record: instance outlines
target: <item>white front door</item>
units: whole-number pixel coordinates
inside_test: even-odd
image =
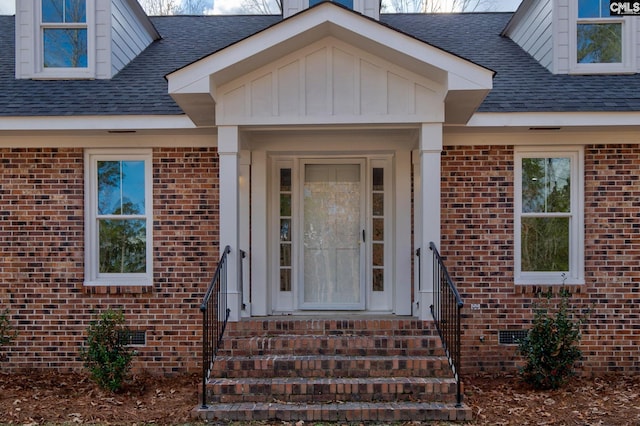
[[[301,309],[354,310],[365,308],[365,294],[363,282],[364,248],[365,231],[364,209],[365,195],[363,190],[364,176],[364,161],[347,160],[337,163],[303,162],[302,167],[302,198],[301,221],[302,225],[301,266],[299,276]]]
[[[342,310],[386,312],[393,312],[394,272],[392,162],[389,155],[352,158],[273,157],[272,212],[271,219],[272,313],[317,310]]]

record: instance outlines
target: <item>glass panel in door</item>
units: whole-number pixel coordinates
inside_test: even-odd
[[[364,309],[363,289],[361,283],[361,253],[362,211],[361,164],[305,164],[303,194],[303,231],[303,263],[302,307],[309,309]]]

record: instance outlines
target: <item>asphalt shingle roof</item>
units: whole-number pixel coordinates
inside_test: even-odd
[[[167,92],[167,83],[163,76],[173,71],[279,22],[281,16],[188,16],[156,17],[151,18],[162,38],[151,45],[111,80],[76,80],[58,81],[16,80],[14,64],[15,52],[14,16],[0,16],[0,46],[6,47],[0,54],[0,116],[41,116],[154,114],[163,115],[183,114]],[[632,111],[640,111],[640,74],[626,75],[553,75],[512,41],[499,35],[511,17],[512,13],[480,13],[476,14],[407,14],[381,15],[382,23],[438,47],[496,71],[493,89],[480,107],[481,112]]]

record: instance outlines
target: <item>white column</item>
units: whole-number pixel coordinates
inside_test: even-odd
[[[270,283],[267,256],[269,252],[268,239],[268,214],[267,210],[268,182],[267,156],[265,151],[252,151],[252,166],[251,170],[252,176],[252,195],[251,200],[252,204],[251,213],[252,233],[251,237],[252,251],[251,262],[252,278],[252,293],[251,316],[266,316],[270,309],[271,298],[269,298],[268,283]]]
[[[227,275],[228,307],[230,311],[229,321],[238,321],[241,315],[240,278],[240,236],[239,227],[240,223],[239,210],[239,135],[237,126],[219,126],[218,132],[219,176],[220,198],[220,216],[219,220],[220,236],[219,242],[221,250],[228,244],[232,251],[228,254]]]
[[[395,302],[394,311],[397,315],[411,315],[412,311],[411,300],[411,263],[410,246],[409,242],[411,238],[411,171],[409,165],[411,161],[411,153],[407,150],[397,150],[396,155],[397,166],[396,175],[396,185],[395,192],[396,198],[395,237],[397,242],[395,253],[395,293],[394,298]]]
[[[251,254],[250,247],[250,181],[251,152],[248,150],[241,150],[239,159],[240,163],[239,168],[239,231],[240,249],[244,252],[246,257],[240,260],[242,277],[242,316],[251,316],[250,290],[251,286],[250,265],[250,258]]]
[[[432,254],[429,248],[429,243],[433,241],[439,249],[441,232],[441,157],[443,142],[442,123],[424,123],[421,128],[419,145],[420,165],[420,180],[419,221],[421,221],[419,243],[415,245],[421,249],[421,273],[422,285],[418,293],[419,313],[420,319],[431,319],[430,306],[433,302],[433,271]]]

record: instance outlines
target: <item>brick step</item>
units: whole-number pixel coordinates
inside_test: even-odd
[[[225,337],[219,356],[246,356],[269,355],[334,355],[357,356],[443,356],[444,352],[439,338],[430,336],[365,336],[353,335],[347,336],[303,335],[281,335],[277,336],[261,336],[249,338],[237,338]]]
[[[192,417],[208,422],[217,421],[262,421],[273,420],[289,422],[295,422],[299,421],[310,422],[324,421],[329,422],[386,422],[391,423],[405,421],[472,421],[472,409],[464,404],[459,407],[452,403],[406,402],[373,403],[361,402],[314,404],[255,403],[248,402],[235,404],[210,404],[207,408],[197,407],[192,411]]]
[[[391,317],[387,318],[373,317],[341,318],[301,317],[288,316],[284,317],[270,317],[263,319],[246,319],[228,324],[225,333],[225,337],[252,337],[258,335],[276,336],[281,335],[344,335],[383,336],[437,336],[437,332],[431,324],[411,317]]]
[[[454,379],[442,378],[397,377],[379,378],[277,378],[222,378],[210,379],[207,384],[207,401],[215,403],[263,402],[310,403],[324,403],[341,401],[348,402],[382,402],[403,401],[437,402],[450,403],[456,400],[456,384]]]
[[[447,358],[443,356],[422,357],[412,356],[370,356],[366,357],[338,355],[324,356],[310,355],[306,356],[296,355],[270,355],[247,357],[243,356],[229,357],[218,357],[214,364],[211,376],[221,378],[249,378],[284,377],[350,377],[354,378],[371,377],[452,377]]]

